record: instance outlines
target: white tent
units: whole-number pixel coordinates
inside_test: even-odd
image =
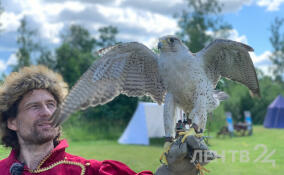
[[[151,103],[139,102],[138,106],[128,125],[119,139],[118,142],[122,144],[136,144],[149,145],[149,138],[160,137],[166,136],[165,135],[163,117],[163,105],[159,105],[155,103]],[[181,110],[177,110],[177,115],[181,115]]]

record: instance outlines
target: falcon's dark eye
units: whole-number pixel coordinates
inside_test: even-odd
[[[174,38],[169,38],[169,40],[172,44],[174,42]]]

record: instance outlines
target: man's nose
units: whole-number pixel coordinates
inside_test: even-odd
[[[41,109],[40,115],[44,117],[50,117],[52,114],[52,110],[47,107],[47,105],[43,105]]]

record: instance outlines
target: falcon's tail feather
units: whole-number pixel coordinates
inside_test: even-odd
[[[226,92],[218,90],[214,90],[214,97],[218,99],[219,101],[223,101],[229,98],[229,96]]]

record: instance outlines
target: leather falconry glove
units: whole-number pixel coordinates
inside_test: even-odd
[[[166,162],[161,165],[156,171],[155,175],[195,175],[199,174],[203,175],[206,172],[210,172],[202,166],[207,164],[214,159],[219,158],[215,152],[209,150],[204,141],[203,138],[199,138],[192,135],[187,137],[185,142],[183,144],[181,136],[176,139],[171,145],[169,151],[165,155]]]

